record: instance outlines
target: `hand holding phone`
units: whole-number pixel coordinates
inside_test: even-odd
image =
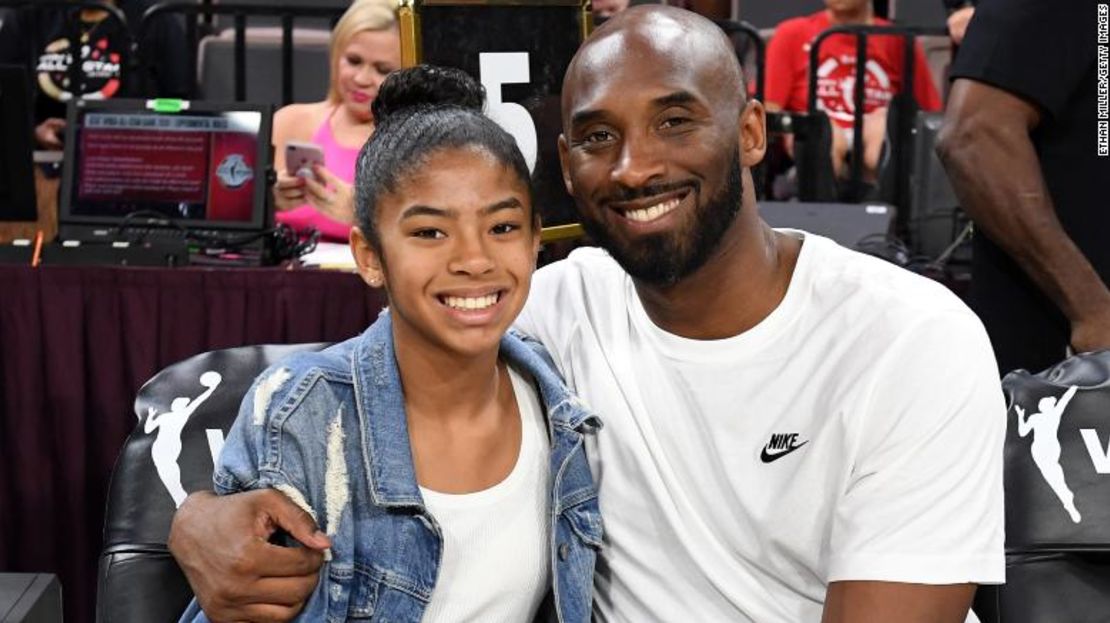
[[[285,157],[286,171],[289,176],[295,176],[313,180],[319,182],[313,168],[318,165],[323,166],[325,163],[323,150],[320,146],[310,142],[298,141],[288,141],[285,145]]]

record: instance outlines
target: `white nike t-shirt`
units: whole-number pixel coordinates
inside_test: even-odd
[[[563,374],[605,424],[589,448],[598,480],[606,537],[596,576],[595,614],[601,621],[752,621],[762,623],[820,621],[827,584],[839,580],[877,580],[937,584],[1004,581],[1001,455],[1005,428],[1005,408],[990,344],[979,320],[946,288],[881,261],[841,248],[828,239],[805,233],[801,254],[785,299],[762,323],[740,335],[717,341],[688,340],[662,331],[646,316],[628,275],[602,250],[584,249],[536,273],[529,302],[517,325],[546,344]]]

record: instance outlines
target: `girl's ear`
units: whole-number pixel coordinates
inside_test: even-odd
[[[533,256],[538,256],[541,248],[542,238],[542,222],[541,217],[538,211],[534,212],[532,227],[533,233]],[[538,210],[534,205],[532,210]]]
[[[351,229],[349,241],[352,253],[359,273],[363,280],[369,285],[376,288],[385,286],[385,273],[380,255],[357,225]]]

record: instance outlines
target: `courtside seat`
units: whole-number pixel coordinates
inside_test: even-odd
[[[282,105],[281,69],[282,65],[282,30],[277,27],[248,27],[246,31],[246,101],[254,103],[268,103],[277,106]],[[330,30],[297,27],[293,31],[293,102],[314,102],[325,98],[329,84],[329,56]],[[213,101],[235,101],[234,57],[235,31],[229,29],[202,39],[198,47],[198,84],[201,99]]]
[[[948,80],[948,74],[952,59],[952,42],[948,36],[938,35],[927,35],[917,38],[918,42],[921,46],[935,86],[938,93],[942,94],[942,99],[946,99]]]
[[[322,349],[324,344],[252,346],[207,352],[173,365],[158,373],[140,389],[135,403],[136,427],[125,443],[113,471],[106,508],[103,549],[99,560],[96,620],[102,623],[165,623],[175,622],[192,597],[188,583],[166,547],[172,516],[188,492],[211,488],[213,462],[235,417],[242,397],[258,374],[267,367],[294,351]]]
[[[351,0],[213,0],[213,4],[233,4],[239,6],[259,6],[273,8],[311,6],[315,8],[323,7],[340,9],[336,16],[350,5]],[[330,20],[319,18],[297,18],[295,26],[316,28],[330,30]],[[247,25],[252,27],[261,26],[280,27],[280,18],[268,16],[251,16]],[[218,31],[233,27],[234,19],[231,15],[222,14],[215,16],[215,25]]]
[[[1006,516],[1007,582],[1004,586],[981,588],[976,608],[985,623],[1105,623],[1110,612],[1110,410],[1110,351],[1078,355],[1035,375],[1022,370],[1009,373],[1002,382],[1009,407],[1004,467]]]

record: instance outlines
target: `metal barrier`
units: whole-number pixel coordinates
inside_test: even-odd
[[[872,36],[897,36],[902,38],[904,43],[902,83],[899,94],[895,101],[897,127],[896,134],[900,139],[908,139],[912,134],[913,120],[916,104],[913,95],[916,37],[928,35],[947,35],[945,27],[922,27],[843,25],[830,28],[821,33],[812,43],[810,50],[808,80],[808,113],[817,112],[817,75],[820,47],[830,36],[841,35],[853,36],[856,40],[856,77],[853,93],[853,133],[857,140],[853,140],[852,151],[849,200],[860,201],[863,197],[862,171],[863,159],[863,122],[865,95],[865,80],[859,78],[862,74],[860,68],[866,67],[868,38]],[[909,191],[908,153],[896,153],[895,157],[896,205],[907,205]]]
[[[333,26],[347,9],[340,7],[299,6],[267,6],[232,4],[212,4],[210,0],[206,0],[201,4],[185,1],[165,2],[154,5],[145,12],[138,30],[140,41],[154,19],[169,14],[178,14],[186,16],[186,36],[192,53],[189,58],[189,72],[192,77],[192,89],[196,89],[197,66],[200,26],[197,18],[202,16],[204,24],[211,25],[215,15],[232,16],[235,36],[233,63],[235,91],[235,101],[246,100],[246,30],[248,17],[280,17],[282,34],[281,49],[282,105],[290,104],[293,99],[293,29],[295,18],[328,18]]]
[[[104,19],[113,20],[120,26],[120,31],[125,39],[124,55],[120,63],[122,79],[122,73],[138,68],[134,63],[136,56],[136,40],[129,27],[124,13],[116,7],[97,0],[0,0],[0,9],[7,8],[28,11],[33,25],[29,30],[27,57],[30,71],[35,73],[38,55],[42,52],[45,42],[40,40],[41,32],[40,25],[44,13],[52,11],[69,10],[67,17],[70,21],[68,32],[70,61],[67,69],[69,84],[68,93],[73,94],[84,94],[86,84],[84,75],[81,71],[81,30],[79,22],[81,10],[88,9],[105,11],[106,15]]]
[[[754,47],[756,72],[754,96],[758,101],[763,101],[765,81],[765,65],[766,43],[755,26],[745,21],[725,20],[715,20],[716,24],[730,37],[735,34],[744,34]],[[736,49],[739,62],[743,65],[742,51]]]

